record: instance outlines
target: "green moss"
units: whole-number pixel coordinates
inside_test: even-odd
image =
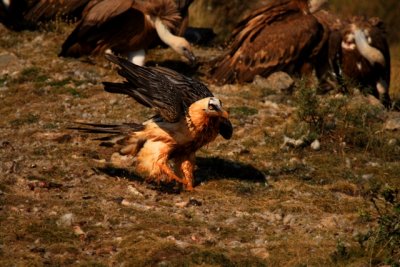
[[[254,115],[258,113],[258,110],[255,108],[253,108],[245,106],[241,106],[239,107],[235,107],[229,108],[229,113],[230,111],[231,116],[249,116]]]

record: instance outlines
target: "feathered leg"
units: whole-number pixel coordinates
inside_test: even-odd
[[[191,191],[193,190],[194,170],[195,166],[195,154],[193,153],[189,155],[190,156],[180,157],[175,159],[175,163],[177,168],[177,172],[183,177],[183,183],[186,189],[186,190]]]

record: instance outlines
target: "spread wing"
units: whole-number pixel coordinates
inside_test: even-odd
[[[121,67],[118,72],[121,76],[125,78],[127,82],[121,83],[114,83],[104,82],[105,90],[112,93],[117,93],[126,94],[132,97],[138,102],[147,107],[154,108],[161,116],[165,120],[169,122],[176,122],[185,114],[186,108],[196,101],[206,97],[212,96],[212,94],[204,84],[171,70],[163,68],[149,67],[142,67],[134,64],[122,58],[111,55],[106,55],[106,58]]]
[[[251,24],[244,28],[242,32],[237,34],[238,40],[234,41],[230,53],[225,56],[216,66],[212,71],[213,78],[219,83],[248,82],[253,80],[255,75],[267,76],[273,72],[282,70],[289,72],[294,72],[308,57],[312,53],[315,46],[320,43],[320,39],[323,33],[323,28],[312,15],[297,14],[288,19],[283,21],[279,21],[270,25],[263,25],[260,22],[255,25]]]

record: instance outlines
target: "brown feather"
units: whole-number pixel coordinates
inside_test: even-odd
[[[276,71],[282,70],[291,73],[298,72],[305,61],[312,61],[322,48],[323,44],[327,37],[324,38],[324,29],[314,16],[310,15],[308,10],[307,1],[285,0],[272,1],[265,6],[255,11],[242,21],[235,30],[232,35],[233,40],[230,46],[227,55],[218,61],[212,71],[212,78],[218,83],[248,82],[253,80],[256,75],[267,76]]]
[[[150,0],[146,1],[132,0],[99,0],[94,3],[87,6],[83,13],[84,15],[80,22],[63,44],[60,56],[67,56],[78,57],[87,54],[95,54],[102,53],[107,49],[111,49],[115,52],[121,54],[148,48],[158,37],[153,24],[145,17],[147,16],[160,18],[161,20],[170,30],[175,29],[179,23],[180,17],[175,4],[172,0]]]

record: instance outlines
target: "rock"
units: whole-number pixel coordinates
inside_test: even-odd
[[[388,143],[389,146],[396,146],[398,142],[396,139],[393,138],[389,140]]]
[[[319,228],[324,229],[333,229],[337,228],[338,224],[338,220],[337,216],[333,215],[329,216],[327,216],[323,218],[322,218],[321,222],[319,226]]]
[[[70,226],[75,222],[75,218],[74,214],[70,213],[65,213],[67,214],[62,215],[56,223],[58,226],[62,226],[66,227]]]
[[[0,74],[10,74],[21,69],[22,68],[22,64],[20,60],[15,54],[5,52],[7,53],[1,53],[0,56]]]
[[[283,72],[276,72],[265,78],[264,78],[258,75],[254,78],[253,82],[253,86],[254,85],[260,88],[264,88],[269,89],[273,91],[278,94],[286,93],[290,93],[292,90],[294,85],[294,81],[293,80],[287,73]]]
[[[284,141],[282,145],[281,144],[281,149],[283,149],[283,150],[289,147],[298,148],[303,146],[304,144],[305,146],[305,141],[304,141],[306,137],[304,136],[298,139],[291,138],[284,135]]]
[[[313,141],[310,146],[313,150],[317,151],[320,150],[321,145],[320,144],[319,139],[318,141],[317,139]]]
[[[134,186],[130,185],[128,185],[128,190],[132,195],[143,198],[145,196],[142,193],[137,190]]]
[[[80,226],[74,226],[73,229],[75,235],[80,237],[82,239],[86,237],[86,233],[82,230]]]
[[[372,174],[365,174],[360,177],[365,180],[369,180],[373,178],[374,175]]]
[[[283,219],[283,224],[286,225],[292,225],[294,223],[295,219],[293,215],[289,214],[287,214]]]
[[[128,207],[131,207],[137,210],[142,211],[147,211],[153,209],[153,207],[146,205],[141,204],[129,201],[125,199],[124,198],[121,202],[121,205]]]
[[[396,112],[397,113],[390,113],[384,125],[384,129],[387,130],[391,131],[400,130],[400,113]]]
[[[268,259],[270,255],[268,251],[264,248],[254,248],[249,251],[253,254],[253,255],[262,259],[263,260],[264,260]]]

